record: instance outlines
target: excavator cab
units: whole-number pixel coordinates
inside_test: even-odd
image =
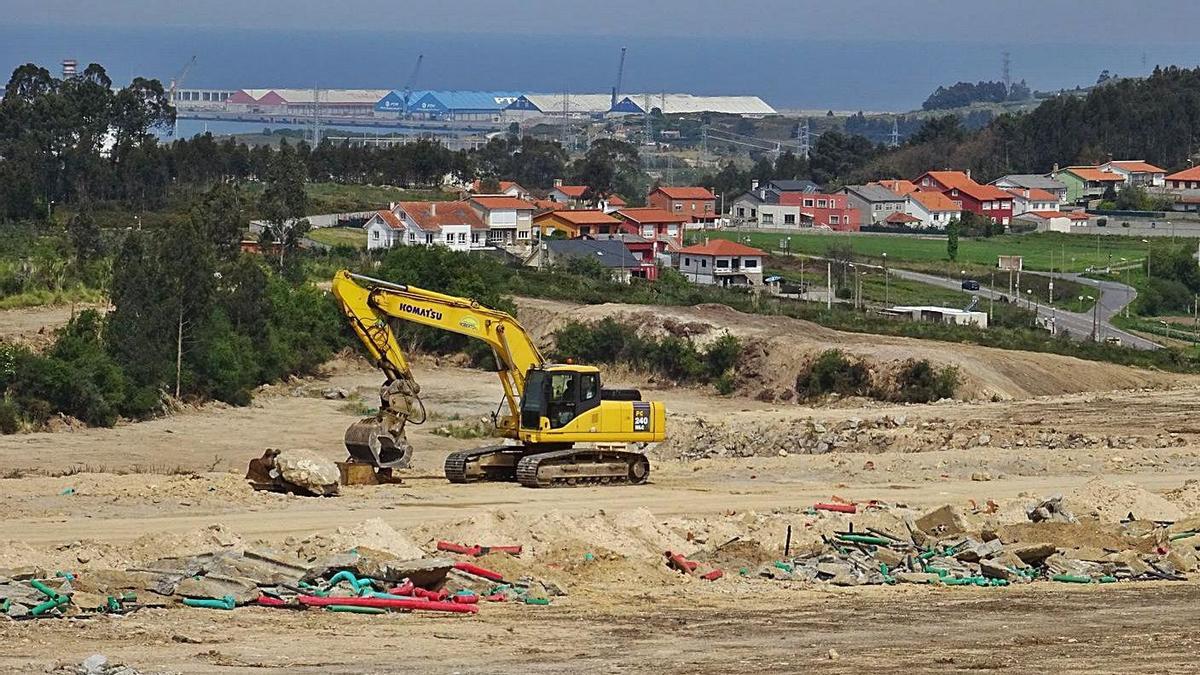
[[[533,431],[544,430],[542,419],[547,420],[549,429],[562,429],[578,416],[599,406],[602,395],[599,370],[594,367],[569,365],[552,365],[541,369],[532,369],[526,374],[525,390],[521,399],[521,429]]]

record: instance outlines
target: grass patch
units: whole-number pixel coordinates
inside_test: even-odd
[[[994,268],[1000,255],[1023,255],[1025,269],[1049,271],[1052,265],[1056,271],[1083,271],[1090,267],[1105,267],[1119,264],[1122,257],[1131,262],[1140,262],[1146,257],[1146,247],[1139,238],[1113,235],[1095,237],[1057,233],[1008,234],[985,238],[960,238],[957,261],[948,261],[945,236],[908,235],[815,233],[804,232],[780,233],[740,230],[728,230],[717,232],[706,232],[693,238],[707,237],[737,240],[773,253],[783,250],[779,243],[786,237],[790,240],[790,251],[824,256],[830,248],[849,248],[864,259],[880,264],[886,251],[888,262],[945,262],[951,265],[970,264]]]
[[[330,227],[311,230],[307,236],[316,242],[330,246],[347,246],[359,249],[365,249],[367,245],[367,233],[363,228],[340,227]]]
[[[0,297],[0,310],[4,310],[31,307],[77,303],[100,303],[106,301],[106,296],[101,290],[83,287],[76,287],[62,290],[51,290],[45,289],[28,291]]]
[[[496,437],[498,431],[495,426],[490,420],[481,419],[479,420],[449,424],[434,428],[431,433],[440,436],[459,439],[475,439]]]

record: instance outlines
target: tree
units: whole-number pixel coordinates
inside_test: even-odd
[[[296,249],[310,227],[304,217],[307,207],[307,195],[305,191],[306,174],[304,167],[289,146],[283,145],[273,156],[268,165],[264,188],[258,200],[258,207],[266,223],[261,240],[266,251],[272,246],[278,246],[279,268],[283,269],[286,255]]]
[[[91,209],[85,207],[72,216],[67,226],[68,236],[77,262],[85,263],[99,257],[103,251],[101,232],[91,213]]]
[[[959,244],[959,232],[961,225],[959,220],[956,219],[949,222],[946,227],[947,241],[947,253],[949,260],[953,261],[957,260]]]
[[[641,195],[645,190],[645,179],[640,167],[640,160],[636,147],[626,142],[610,139],[601,139],[592,143],[584,157],[576,161],[574,166],[573,179],[578,183],[589,187],[585,199],[594,200],[610,194],[621,194],[631,196]]]

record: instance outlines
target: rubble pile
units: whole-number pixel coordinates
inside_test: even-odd
[[[567,595],[561,586],[525,575],[513,579],[472,562],[445,557],[405,558],[384,550],[358,547],[306,560],[268,548],[225,549],[197,555],[164,558],[124,570],[106,569],[92,570],[76,576],[66,572],[51,573],[38,567],[0,570],[0,614],[13,620],[129,613],[141,608],[181,606],[226,610],[248,605],[297,608],[324,607],[333,612],[380,613],[390,610],[425,610],[475,614],[481,601],[546,605],[552,597]],[[520,547],[471,547],[460,547],[464,557],[476,557],[488,551],[518,555]]]
[[[1042,424],[997,426],[982,420],[948,421],[937,416],[916,421],[901,413],[867,419],[855,417],[840,420],[796,419],[776,424],[712,422],[699,417],[679,419],[669,440],[658,445],[655,451],[660,459],[692,460],[717,457],[785,456],[791,454],[821,454],[840,451],[869,452],[919,452],[992,447],[1003,449],[1022,448],[1057,450],[1139,449],[1180,447],[1188,444],[1190,437],[1186,434],[1163,431],[1151,437],[1096,434],[1060,431]]]
[[[905,531],[890,531],[874,527],[855,529],[853,524],[797,551],[795,555],[761,566],[757,576],[778,580],[799,580],[845,586],[906,583],[989,587],[1048,580],[1069,583],[1111,583],[1122,581],[1186,580],[1186,573],[1197,571],[1200,537],[1193,522],[1165,525],[1141,519],[1110,526],[1080,522],[1062,506],[1062,496],[1054,496],[1028,508],[1029,523],[970,531],[968,521],[951,505],[942,506],[916,519],[904,517]]]

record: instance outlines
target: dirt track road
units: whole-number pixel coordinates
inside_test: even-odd
[[[688,419],[761,430],[796,419],[842,420],[904,414],[913,433],[937,440],[926,449],[866,453],[851,447],[819,455],[720,457],[690,462],[656,459],[650,486],[530,490],[507,484],[449,486],[439,475],[445,452],[482,443],[435,436],[433,429],[485,415],[495,407],[500,388],[490,373],[424,366],[417,372],[435,419],[412,434],[418,461],[402,485],[349,489],[338,498],[319,499],[251,492],[236,474],[267,446],[307,446],[340,460],[342,431],[356,417],[345,401],[322,398],[323,390],[335,386],[369,398],[379,377],[372,371],[343,366],[328,379],[265,394],[249,409],[210,406],[152,422],[117,427],[0,437],[0,477],[0,494],[0,534],[5,554],[74,555],[78,542],[92,542],[100,563],[146,533],[189,532],[216,522],[250,540],[278,541],[377,517],[402,532],[495,511],[526,521],[547,513],[610,515],[643,508],[657,517],[737,518],[751,514],[794,513],[831,496],[923,506],[1069,491],[1098,475],[1110,475],[1161,494],[1200,474],[1200,426],[1191,422],[1200,388],[1058,396],[991,403],[891,406],[849,401],[835,408],[808,408],[715,397],[692,389],[643,390],[648,397],[665,399],[681,430]],[[1082,588],[1052,584],[1002,589],[838,588],[730,577],[717,584],[656,581],[617,569],[613,577],[574,580],[569,596],[546,608],[490,605],[476,618],[443,618],[415,614],[372,617],[249,609],[230,612],[152,609],[119,619],[0,624],[0,672],[30,672],[99,652],[148,672],[250,673],[449,672],[964,672],[1182,672],[1194,668],[1200,586],[1194,582],[1131,584]],[[971,424],[1000,435],[1009,428],[1141,438],[1129,447],[1047,450],[1045,446],[963,447],[947,431]]]

